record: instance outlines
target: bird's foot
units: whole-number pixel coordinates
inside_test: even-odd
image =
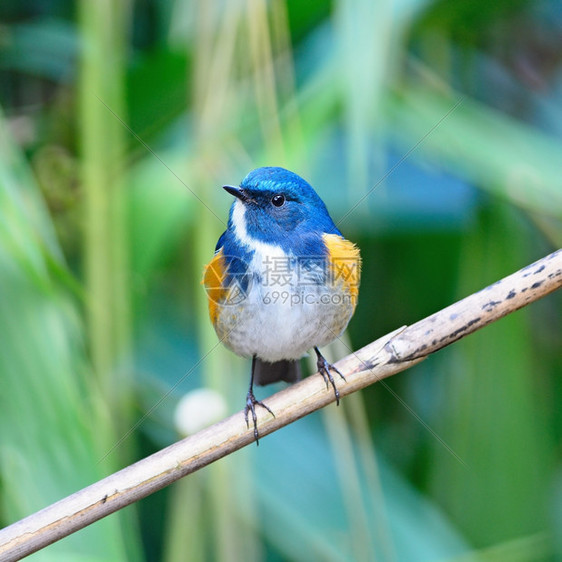
[[[267,405],[260,401],[256,399],[251,388],[248,392],[246,399],[246,404],[244,412],[245,419],[248,429],[249,427],[249,413],[251,412],[254,429],[254,437],[257,445],[259,446],[259,436],[257,426],[257,418],[255,408],[256,404],[260,406],[267,410],[274,418],[276,416],[271,409]]]
[[[333,388],[336,400],[336,404],[339,405],[340,395],[335,383],[334,379],[331,373],[331,370],[335,371],[345,382],[346,380],[343,374],[333,365],[328,362],[322,355],[319,350],[315,348],[317,356],[317,367],[318,371],[322,376],[326,384],[326,387],[329,388],[330,383]]]

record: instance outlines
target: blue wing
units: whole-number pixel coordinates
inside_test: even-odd
[[[215,255],[224,245],[227,232],[226,231],[222,233],[217,242],[215,249]]]

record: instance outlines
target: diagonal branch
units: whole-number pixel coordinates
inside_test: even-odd
[[[246,428],[243,413],[240,412],[200,432],[170,446],[61,500],[54,504],[11,525],[0,531],[0,559],[6,562],[20,559],[92,523],[253,442],[253,428]],[[410,326],[399,329],[349,355],[336,364],[348,381],[336,380],[341,397],[406,369],[421,361],[428,355],[522,307],[562,287],[562,249],[553,253],[480,291]],[[322,376],[316,374],[266,399],[267,404],[276,414],[275,418],[263,410],[258,410],[259,434],[264,436],[334,401],[334,392],[327,392]]]

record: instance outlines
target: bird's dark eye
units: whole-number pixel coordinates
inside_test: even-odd
[[[283,206],[285,202],[285,196],[280,194],[277,194],[272,197],[271,201],[274,206],[279,207]]]

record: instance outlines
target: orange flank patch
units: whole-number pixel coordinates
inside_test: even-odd
[[[218,313],[218,305],[225,297],[227,290],[224,286],[223,282],[225,277],[225,266],[223,253],[221,248],[214,256],[210,262],[205,268],[202,282],[205,287],[207,293],[209,306],[209,313],[213,326],[216,322]]]
[[[351,296],[355,307],[357,300],[361,270],[361,260],[359,248],[355,244],[336,234],[324,234],[323,239],[328,251],[333,284],[336,285],[342,283]]]

